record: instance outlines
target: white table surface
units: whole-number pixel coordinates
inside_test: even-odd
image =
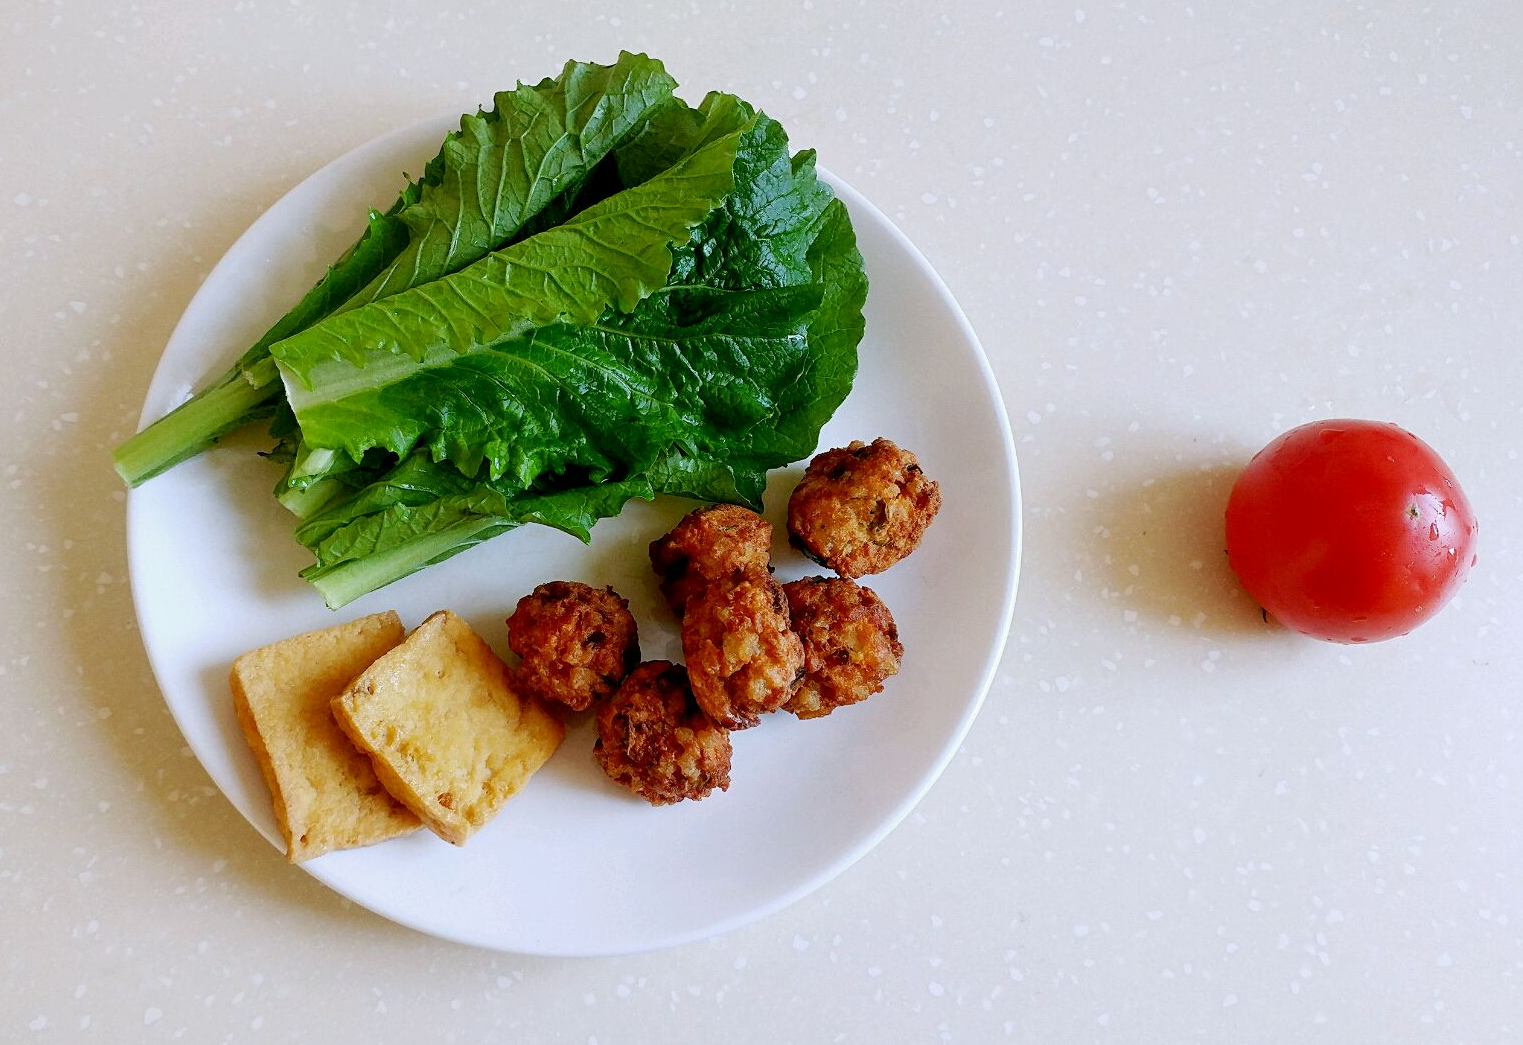
[[[0,425],[0,1040],[687,1042],[1507,1042],[1523,1036],[1523,769],[1515,705],[1523,688],[1519,462],[1523,376],[1523,9],[1514,4],[1173,3],[1156,0],[922,4],[519,4],[255,2],[17,3],[0,10]],[[133,428],[158,352],[201,277],[256,214],[320,164],[391,127],[553,72],[566,57],[608,60],[621,46],[662,56],[690,93],[731,88],[767,109],[898,222],[944,275],[985,340],[1012,416],[1027,501],[1025,566],[1011,643],[988,703],[948,772],[907,822],[840,879],[788,910],[725,937],[660,953],[594,962],[529,959],[439,943],[349,905],[282,860],[220,796],[174,730],[133,628],[112,446]],[[1263,624],[1223,563],[1220,513],[1233,473],[1261,443],[1301,420],[1342,414],[1400,421],[1439,448],[1464,483],[1482,521],[1481,565],[1455,605],[1409,639],[1354,650],[1302,640]]]

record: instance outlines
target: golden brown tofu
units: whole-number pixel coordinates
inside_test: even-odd
[[[386,612],[280,641],[242,655],[233,664],[229,679],[237,718],[270,789],[275,816],[291,862],[300,862],[330,851],[375,843],[417,829],[420,820],[386,792],[365,753],[356,749],[331,718],[331,701],[364,669],[403,640],[405,632],[395,612]]]
[[[443,839],[460,846],[501,808],[549,758],[563,738],[563,724],[538,703],[513,691],[506,665],[464,621],[450,611],[439,611],[423,622],[403,643],[376,661],[332,702],[334,718],[353,741],[370,755],[375,771],[388,790]]]

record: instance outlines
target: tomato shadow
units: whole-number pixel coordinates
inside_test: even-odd
[[[1243,465],[1209,464],[1146,480],[1100,499],[1091,536],[1090,561],[1098,566],[1103,583],[1102,597],[1119,605],[1127,622],[1161,624],[1214,633],[1275,634],[1281,631],[1239,583],[1227,560],[1225,534],[1225,510],[1231,488]]]

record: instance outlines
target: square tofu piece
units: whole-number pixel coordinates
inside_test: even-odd
[[[515,693],[506,665],[464,621],[450,611],[439,611],[423,622],[405,641],[366,669],[333,703],[334,718],[354,742],[370,755],[377,774],[388,790],[443,839],[460,846],[500,808],[554,752],[564,733],[562,723],[536,702]]]
[[[332,719],[331,702],[366,666],[404,640],[405,631],[395,612],[386,612],[281,641],[241,655],[233,664],[229,680],[237,718],[270,790],[275,817],[286,842],[287,856],[294,864],[333,850],[367,845],[415,830],[419,819],[387,793],[365,754],[354,747]]]

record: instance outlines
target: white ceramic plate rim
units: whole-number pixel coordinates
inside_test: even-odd
[[[1022,502],[1017,461],[1007,413],[990,364],[975,331],[943,280],[912,242],[892,221],[850,185],[820,166],[819,174],[846,204],[855,223],[876,222],[915,265],[917,276],[933,289],[969,350],[998,424],[1008,487],[1010,522],[1009,569],[1004,577],[996,639],[987,651],[977,685],[938,754],[897,805],[834,860],[768,900],[703,926],[654,938],[632,945],[593,950],[578,948],[562,950],[553,946],[509,947],[485,935],[448,931],[415,916],[410,907],[356,898],[326,877],[322,861],[300,865],[310,874],[349,899],[387,919],[435,937],[494,950],[559,957],[612,956],[667,948],[725,933],[760,920],[800,900],[842,873],[886,837],[926,794],[953,758],[986,698],[1005,647],[1013,615],[1023,550]],[[245,263],[243,246],[260,238],[265,223],[280,219],[280,203],[312,180],[391,140],[414,134],[423,126],[441,125],[457,115],[453,113],[423,119],[378,136],[337,157],[292,188],[245,229],[208,274],[202,286],[213,283],[224,268],[235,269]],[[134,604],[149,663],[162,693],[167,672],[160,660],[163,645],[152,641],[149,633],[158,626],[142,605],[142,586],[133,583]],[[134,578],[144,565],[139,513],[133,509],[143,502],[128,492],[126,532],[129,572]],[[161,414],[171,376],[160,362],[147,390],[139,428]],[[162,358],[168,356],[200,294],[199,288],[166,344]],[[165,703],[188,744],[191,732],[177,704],[166,697]],[[276,846],[283,844],[257,823],[253,825]],[[221,780],[213,778],[221,791],[237,809]]]

